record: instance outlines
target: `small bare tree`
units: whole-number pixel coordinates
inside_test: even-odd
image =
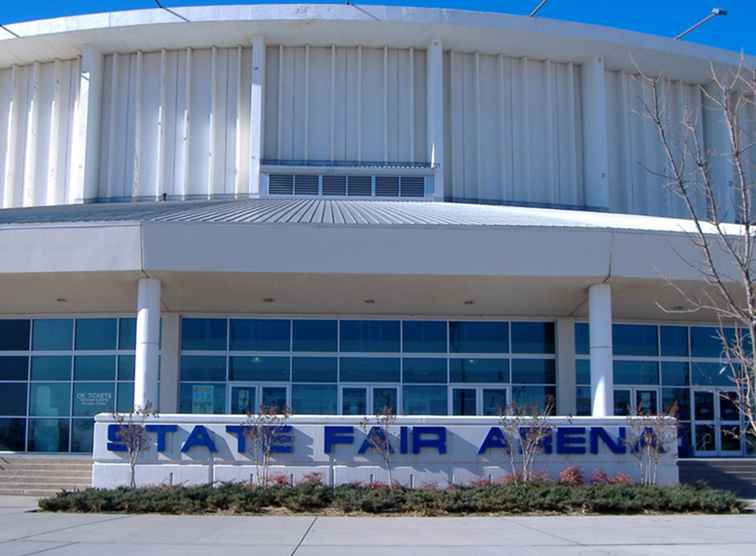
[[[702,277],[705,288],[691,290],[669,281],[685,303],[681,308],[660,307],[670,313],[701,313],[713,316],[719,325],[719,338],[722,343],[723,372],[729,376],[737,395],[734,401],[744,418],[746,435],[756,440],[756,360],[752,351],[756,341],[756,266],[754,262],[754,244],[756,237],[753,200],[756,169],[756,68],[747,67],[743,56],[736,68],[718,70],[711,66],[709,83],[697,87],[705,108],[723,129],[726,139],[724,147],[708,148],[702,137],[699,111],[688,105],[683,107],[682,121],[673,121],[664,91],[667,80],[662,76],[638,75],[648,95],[641,102],[641,115],[650,121],[658,136],[665,162],[665,169],[646,169],[663,180],[665,187],[681,200],[693,225],[689,237],[698,255],[695,260],[683,257],[684,261]],[[716,179],[713,170],[716,166],[724,168],[730,182]]]
[[[642,407],[638,407],[634,414],[627,418],[626,435],[624,441],[627,452],[635,457],[639,471],[639,482],[645,486],[656,485],[658,465],[665,454],[674,449],[677,436],[675,427],[678,410],[677,404],[673,404],[670,408],[661,414],[646,410]]]
[[[370,447],[380,454],[386,468],[389,488],[393,488],[392,465],[393,449],[390,442],[390,428],[396,423],[396,416],[391,407],[385,406],[381,411],[371,418],[366,416],[360,423],[361,428],[366,434],[366,441],[369,443]]]
[[[255,461],[256,469],[256,485],[262,487],[267,487],[270,483],[270,465],[273,458],[274,448],[280,434],[284,433],[289,414],[288,408],[284,407],[260,405],[258,413],[247,412],[245,421],[244,430],[247,451]]]
[[[127,413],[113,413],[113,418],[118,428],[117,437],[120,443],[125,446],[130,470],[130,487],[135,489],[136,485],[135,475],[136,466],[141,455],[150,449],[151,445],[151,437],[146,431],[144,423],[149,418],[158,416],[157,412],[149,402],[145,407],[140,407],[133,409]]]
[[[512,477],[515,482],[531,482],[537,478],[534,472],[535,463],[539,455],[544,452],[545,444],[552,434],[554,426],[550,420],[555,407],[553,398],[549,397],[542,408],[540,405],[518,405],[514,403],[501,413],[500,424],[506,438],[506,451],[512,472]]]

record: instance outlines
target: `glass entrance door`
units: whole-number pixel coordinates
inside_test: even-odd
[[[497,386],[477,386],[473,387],[452,387],[450,399],[450,414],[457,416],[473,416],[477,415],[490,416],[499,416],[505,413],[509,405],[509,393],[508,388]]]
[[[743,454],[743,446],[741,430],[740,414],[734,402],[737,392],[725,389],[711,388],[709,389],[696,389],[692,391],[694,451],[697,456],[738,456]]]
[[[399,408],[399,390],[397,386],[389,385],[351,385],[347,386],[342,386],[340,390],[341,396],[341,415],[373,415],[380,414],[387,410],[396,416]]]
[[[642,415],[657,415],[659,410],[658,404],[659,400],[658,389],[654,388],[634,387],[618,388],[614,390],[614,415],[619,416]]]
[[[230,391],[229,399],[230,401],[229,414],[241,414],[254,413],[259,412],[261,408],[272,409],[279,413],[283,412],[289,405],[288,397],[289,393],[288,385],[250,384],[231,383],[229,387]]]

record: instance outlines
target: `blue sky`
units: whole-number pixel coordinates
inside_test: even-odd
[[[756,54],[756,0],[643,0],[550,0],[538,16],[617,27],[666,36],[673,36],[707,14],[714,7],[728,9],[729,16],[716,18],[688,36],[687,40],[738,51],[742,50],[749,54]],[[2,0],[3,5],[0,9],[0,23],[7,23],[85,13],[154,7],[153,0]],[[356,2],[364,5],[377,4],[427,6],[503,12],[515,14],[527,14],[539,0],[402,0],[398,1],[384,0],[367,2]],[[165,0],[163,4],[170,7],[194,5],[260,3],[241,0]],[[268,3],[287,3],[280,1]]]

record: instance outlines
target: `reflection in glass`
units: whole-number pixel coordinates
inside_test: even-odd
[[[715,430],[713,425],[707,425],[695,424],[695,448],[697,452],[707,452],[716,450],[715,439]]]
[[[115,385],[113,382],[101,383],[86,383],[74,382],[73,416],[93,416],[99,413],[111,413],[114,409],[114,391]]]
[[[669,413],[674,405],[677,409],[676,419],[677,418],[684,421],[691,419],[690,404],[690,394],[688,388],[664,388],[662,391],[662,396],[663,410],[665,414]]]
[[[614,384],[621,385],[659,385],[659,376],[658,363],[655,361],[642,361],[630,360],[618,361],[614,360]]]
[[[656,415],[658,412],[658,407],[657,390],[637,390],[636,392],[635,409],[637,415]]]
[[[262,389],[262,406],[269,410],[275,410],[276,413],[283,413],[288,408],[287,393],[287,388],[282,386],[264,386]]]
[[[226,350],[227,346],[227,319],[191,318],[183,318],[181,321],[181,348],[184,350]]]
[[[74,380],[92,380],[96,381],[105,380],[115,380],[115,374],[116,357],[111,355],[95,355],[91,356],[76,356],[74,359]]]
[[[0,351],[25,351],[29,349],[30,323],[29,319],[0,319]]]
[[[576,416],[591,416],[592,412],[592,407],[591,386],[577,386],[576,391]]]
[[[337,411],[337,389],[336,385],[307,385],[297,384],[292,387],[292,403],[293,413],[300,414],[311,414],[322,415],[335,414]]]
[[[616,389],[618,390],[614,390],[614,410],[613,414],[616,416],[627,416],[631,415],[632,408],[631,407],[631,391],[622,389],[622,390]]]
[[[591,385],[590,368],[590,359],[576,359],[576,384],[581,385]]]
[[[402,363],[403,367],[403,383],[441,383],[445,384],[447,381],[447,360],[443,358],[404,358]]]
[[[507,322],[482,322],[460,321],[450,321],[449,325],[450,341],[450,351],[454,353],[507,353],[509,349],[509,340],[508,335],[509,327]]]
[[[555,353],[555,328],[553,322],[515,322],[511,324],[512,353],[550,354]]]
[[[42,452],[67,452],[69,448],[69,423],[68,419],[29,419],[29,451]]]
[[[263,319],[230,319],[230,350],[260,351],[290,351],[290,337],[291,325],[289,320]]]
[[[290,362],[289,357],[265,356],[232,356],[229,361],[229,380],[238,381],[265,381],[288,382],[290,379],[289,368],[290,370]]]
[[[476,394],[476,390],[472,388],[455,388],[453,391],[453,415],[462,416],[473,416],[477,414]]]
[[[367,389],[363,387],[346,387],[342,389],[342,414],[347,415],[367,415]]]
[[[397,389],[392,387],[375,387],[373,390],[373,412],[376,414],[381,414],[389,412],[395,416],[397,413]]]
[[[134,382],[122,382],[117,385],[117,412],[127,413],[133,410],[134,392]]]
[[[226,389],[225,384],[210,384],[182,383],[180,386],[180,413],[207,414],[221,414],[225,413],[226,405],[225,401],[226,397],[225,393]]]
[[[293,323],[293,351],[321,352],[336,352],[338,343],[337,332],[338,325],[336,320],[295,320]]]
[[[226,358],[217,356],[181,356],[181,381],[226,381]]]
[[[42,380],[64,380],[66,381],[71,379],[71,356],[34,356],[31,361],[31,378],[33,381]]]
[[[403,352],[414,353],[445,353],[447,350],[447,326],[445,321],[404,321],[402,334],[403,348]]]
[[[726,364],[718,363],[708,363],[694,362],[692,368],[692,384],[698,386],[732,386],[733,382],[732,377],[732,370]]]
[[[321,382],[332,383],[337,381],[338,370],[337,372],[338,363],[336,357],[296,357],[293,359],[292,382]]]
[[[696,420],[709,421],[713,421],[715,417],[714,410],[714,395],[712,392],[704,391],[694,391],[694,417]]]
[[[0,384],[0,414],[7,416],[26,416],[27,406],[27,382],[17,382],[15,383],[4,383]]]
[[[91,453],[93,448],[94,419],[75,419],[72,421],[71,440],[71,451],[74,452],[85,453],[83,452]]]
[[[31,392],[30,415],[35,416],[68,416],[70,411],[70,383],[31,383]]]
[[[0,380],[5,381],[19,380],[26,381],[29,373],[29,358],[26,356],[5,356],[0,358]]]
[[[737,393],[733,391],[726,392],[720,392],[719,394],[720,413],[719,417],[721,421],[734,421],[739,422],[741,416],[737,404]]]
[[[657,327],[654,325],[641,325],[615,324],[612,329],[613,349],[615,355],[648,356],[654,356],[658,355],[658,350]]]
[[[688,356],[688,327],[684,326],[661,326],[661,356]]]
[[[136,345],[136,318],[121,318],[119,321],[119,349],[124,350],[134,350]]]
[[[553,386],[512,386],[512,401],[513,405],[529,413],[537,411],[544,412],[548,406],[550,415],[555,414],[556,388]]]
[[[485,383],[496,383],[509,382],[509,361],[506,359],[451,359],[449,363],[450,369],[450,382]]]
[[[448,411],[447,398],[447,386],[422,385],[424,386],[405,386],[403,389],[403,413],[406,415],[446,415]]]
[[[115,318],[80,318],[76,320],[76,332],[75,349],[80,350],[112,350],[116,348],[117,322]]]
[[[25,448],[26,424],[26,420],[22,418],[0,418],[0,451],[23,451]]]
[[[483,415],[488,416],[498,416],[502,415],[506,412],[508,404],[507,393],[506,389],[490,389],[484,388],[482,393],[483,401]]]
[[[37,319],[33,321],[32,345],[34,350],[70,350],[72,346],[73,322],[71,319]]]
[[[740,441],[741,435],[741,430],[739,425],[725,425],[720,427],[720,435],[721,451],[740,451],[741,449]]]
[[[686,386],[690,385],[690,381],[689,364],[686,362],[676,362],[664,361],[661,363],[662,379],[662,384],[666,386]]]
[[[258,409],[256,405],[256,387],[252,386],[235,386],[231,388],[231,414],[241,414],[256,413]]]
[[[512,383],[537,384],[552,384],[556,382],[556,361],[553,359],[513,359],[511,364],[512,366]]]
[[[340,366],[340,379],[344,382],[400,382],[400,360],[396,358],[341,357]]]
[[[340,351],[345,352],[400,352],[400,321],[392,321],[370,320],[365,321],[357,320],[341,320],[340,325]]]
[[[589,355],[589,327],[588,323],[575,323],[575,350],[577,355]]]

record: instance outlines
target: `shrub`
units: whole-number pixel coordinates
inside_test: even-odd
[[[383,484],[328,486],[314,480],[303,481],[296,485],[251,486],[243,483],[191,486],[163,486],[138,488],[92,489],[81,491],[62,491],[53,497],[40,500],[39,506],[42,510],[60,512],[102,512],[179,514],[208,513],[231,511],[237,513],[263,513],[276,508],[286,508],[293,512],[312,512],[327,509],[348,513],[359,512],[374,514],[418,513],[424,515],[449,515],[475,513],[515,514],[544,512],[553,513],[599,513],[604,514],[673,513],[736,513],[745,509],[734,494],[700,485],[686,485],[666,487],[630,484],[616,481],[617,475],[610,482],[595,482],[589,485],[577,485],[566,482],[516,483],[461,486],[446,489],[426,488],[411,489],[398,486],[392,489]]]
[[[581,470],[576,466],[568,466],[561,471],[559,475],[559,483],[571,486],[580,486],[584,484],[584,478]]]
[[[609,483],[619,485],[628,485],[633,483],[633,479],[629,474],[625,473],[619,472],[609,479]]]
[[[600,469],[593,470],[591,477],[591,484],[605,484],[609,482],[609,478],[606,472]]]

